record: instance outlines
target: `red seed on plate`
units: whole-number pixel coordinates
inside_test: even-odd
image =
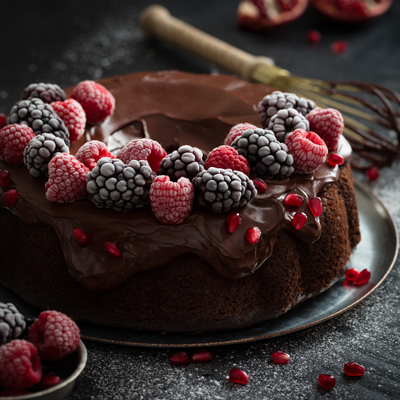
[[[353,362],[349,362],[344,365],[344,372],[349,376],[363,376],[365,372],[365,368],[359,364]]]
[[[44,374],[46,375],[43,375],[41,380],[39,384],[39,387],[42,389],[46,389],[57,385],[62,382],[62,380],[59,376],[48,374]]]
[[[229,375],[229,379],[231,382],[238,383],[244,385],[245,385],[248,383],[249,379],[248,375],[243,371],[237,368],[234,368],[230,370]]]
[[[307,219],[307,215],[306,214],[302,212],[299,212],[295,214],[292,221],[292,227],[293,225],[294,229],[299,230],[303,228],[305,224]]]
[[[196,352],[192,354],[191,359],[192,362],[195,363],[207,363],[212,362],[213,359],[211,354],[209,353],[207,349],[203,349],[203,350],[196,351]]]
[[[283,201],[285,204],[298,207],[302,205],[304,201],[302,197],[300,195],[292,193],[286,195]]]
[[[308,203],[309,208],[314,217],[319,217],[322,213],[322,203],[320,198],[318,197],[313,197],[315,198],[311,198]]]
[[[7,191],[3,196],[3,203],[5,207],[9,208],[13,207],[16,203],[18,195],[18,191],[15,189],[14,189]]]
[[[290,356],[288,353],[281,351],[277,351],[274,351],[271,355],[273,361],[277,364],[285,364],[289,362],[290,360]]]
[[[179,366],[186,366],[190,364],[190,359],[186,352],[182,351],[177,351],[179,352],[174,353],[170,356],[170,360],[171,364]]]
[[[250,227],[252,228],[248,228],[245,235],[246,235],[246,240],[247,238],[248,242],[253,243],[251,244],[257,243],[261,235],[261,232],[259,228],[257,227]]]
[[[267,189],[267,184],[263,181],[259,179],[253,179],[253,181],[254,185],[257,190],[258,193],[261,194],[265,193],[265,192]]]
[[[234,233],[237,228],[240,224],[241,223],[241,219],[240,214],[236,212],[233,212],[229,214],[227,218],[227,226],[228,232],[233,233]]]
[[[109,242],[105,242],[105,249],[106,253],[112,257],[116,258],[120,257],[120,252],[116,246],[115,243]]]
[[[380,177],[380,173],[378,168],[374,167],[372,167],[368,169],[366,173],[367,178],[371,181],[375,181],[376,180]]]
[[[359,274],[358,270],[354,268],[352,268],[348,270],[345,275],[347,280],[351,282],[354,282],[358,276]]]
[[[10,175],[9,171],[5,170],[0,170],[0,186],[2,187],[7,187],[10,181]]]
[[[358,285],[362,285],[366,283],[370,280],[371,272],[366,269],[365,269],[360,272],[355,281],[355,284]]]
[[[328,163],[333,166],[338,165],[343,165],[344,163],[344,158],[342,155],[335,153],[330,153],[328,157]]]
[[[331,44],[331,51],[335,54],[341,54],[345,52],[348,48],[348,46],[347,42],[343,41],[336,41]]]
[[[308,32],[307,37],[307,41],[312,44],[315,44],[320,42],[321,38],[321,34],[316,30],[312,30]]]
[[[332,375],[321,374],[318,378],[318,382],[323,389],[328,390],[333,389],[336,383],[336,379]]]
[[[84,232],[79,228],[75,228],[73,231],[73,237],[75,241],[79,246],[83,246],[87,243],[89,239],[85,232]]]

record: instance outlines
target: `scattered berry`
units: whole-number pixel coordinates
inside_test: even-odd
[[[9,171],[5,170],[0,170],[0,187],[6,187],[9,185],[11,178]]]
[[[186,366],[190,364],[190,359],[186,352],[182,351],[177,351],[179,352],[173,353],[170,357],[170,362],[172,365],[181,366]]]
[[[0,130],[7,125],[7,119],[5,115],[6,114],[0,113]]]
[[[44,311],[39,315],[38,319],[30,328],[28,335],[28,340],[35,345],[41,358],[52,361],[58,360],[74,352],[78,346],[80,341],[80,334],[79,329],[75,322],[66,315],[56,311]]]
[[[239,213],[233,212],[229,214],[227,218],[227,228],[229,233],[234,233],[236,229],[237,229],[241,222],[241,218]]]
[[[359,364],[353,362],[349,362],[344,365],[344,371],[346,375],[351,376],[363,376],[365,372],[365,368]]]
[[[147,161],[142,160],[140,161],[133,160],[127,165],[120,160],[103,157],[97,163],[96,167],[87,174],[87,190],[90,199],[98,208],[107,208],[117,210],[137,208],[141,208],[149,202],[149,194],[150,186],[153,181],[154,177],[152,170]]]
[[[348,47],[348,45],[346,41],[336,41],[331,44],[331,49],[332,53],[337,54],[341,54],[347,51]]]
[[[121,254],[115,243],[111,242],[105,242],[104,247],[105,245],[105,250],[108,255],[115,258],[119,258]]]
[[[290,356],[288,353],[281,351],[277,351],[274,351],[271,355],[273,362],[277,364],[285,364],[289,362],[290,360]]]
[[[18,192],[16,189],[12,189],[4,193],[3,198],[3,205],[8,208],[14,207],[16,203],[18,196]]]
[[[10,165],[14,166],[18,166],[23,164],[23,155],[24,149],[28,144],[35,136],[31,128],[30,128],[25,125],[13,124],[14,125],[9,125],[0,130],[0,158]]]
[[[341,114],[338,110],[331,108],[323,109],[319,108],[315,108],[306,117],[309,122],[310,126],[310,130],[316,133],[323,139],[327,146],[328,150],[335,151],[337,148],[340,137],[342,134],[344,126],[344,122],[343,118]]]
[[[294,193],[290,193],[286,195],[283,201],[286,205],[294,206],[295,207],[299,207],[303,204],[304,200],[303,199],[300,195]]]
[[[203,350],[196,351],[196,352],[192,354],[191,359],[192,362],[195,363],[208,363],[212,362],[213,358],[212,356],[207,349],[203,349]]]
[[[173,181],[177,181],[180,177],[185,177],[191,180],[193,178],[200,172],[204,170],[203,152],[199,149],[188,145],[180,146],[181,147],[164,157],[160,163],[160,167],[157,173],[159,175],[166,175]]]
[[[62,380],[59,376],[48,374],[44,374],[46,375],[43,375],[41,380],[39,384],[40,389],[44,390],[55,386],[62,382]]]
[[[50,103],[56,113],[62,120],[66,126],[69,132],[69,138],[71,143],[76,141],[80,139],[84,133],[86,122],[86,115],[80,103],[75,100],[71,98],[65,101],[61,101]]]
[[[342,155],[335,153],[330,153],[328,157],[328,163],[333,166],[339,165],[343,165],[344,163],[344,158]]]
[[[324,142],[316,133],[299,129],[289,134],[286,140],[286,144],[293,157],[293,166],[296,172],[300,174],[308,174],[312,172],[325,162],[328,150]]]
[[[37,349],[33,344],[23,340],[14,340],[0,347],[0,387],[8,389],[22,389],[29,388],[37,384],[40,380],[42,376],[42,367]]]
[[[354,282],[357,278],[359,274],[358,270],[354,268],[350,268],[352,269],[348,269],[345,275],[347,280],[350,282]]]
[[[370,280],[371,274],[371,272],[366,269],[365,269],[361,271],[354,282],[357,285],[362,285],[366,283]]]
[[[314,30],[312,30],[308,32],[307,37],[307,41],[312,44],[315,44],[320,42],[321,40],[321,35],[318,31]]]
[[[62,138],[54,136],[51,132],[38,135],[32,139],[24,150],[23,157],[23,161],[32,176],[37,177],[48,177],[48,164],[56,153],[69,153],[69,149],[65,142]]]
[[[245,385],[248,383],[249,379],[248,375],[243,371],[237,368],[234,368],[230,370],[229,375],[229,381],[233,382],[234,383],[238,383],[244,385]]]
[[[79,246],[83,246],[86,245],[89,239],[89,238],[85,232],[84,232],[79,228],[75,228],[73,231],[73,237],[75,241]]]
[[[257,191],[257,193],[262,194],[266,192],[267,188],[267,184],[263,181],[260,179],[255,178],[254,180],[253,178],[253,183]]]
[[[261,232],[259,228],[257,227],[252,227],[248,228],[245,235],[246,235],[246,238],[249,243],[254,244],[258,242],[261,236]]]
[[[309,208],[314,217],[319,217],[322,213],[323,208],[322,207],[322,203],[320,198],[318,197],[314,197],[309,200],[308,205]]]
[[[39,98],[45,103],[51,104],[50,103],[58,101],[62,101],[66,99],[66,95],[64,91],[58,85],[49,83],[32,83],[27,87],[23,90],[21,98],[23,100],[31,100],[35,98]]]
[[[292,222],[292,227],[293,225],[294,229],[299,230],[303,228],[307,220],[307,216],[305,213],[301,212],[297,212],[294,216]]]
[[[244,131],[248,129],[253,129],[253,130],[257,128],[255,125],[247,123],[241,123],[232,127],[224,141],[224,145],[229,146],[231,145],[236,138],[241,136]]]
[[[207,160],[205,164],[205,169],[208,169],[212,167],[226,169],[230,169],[234,171],[240,171],[249,176],[250,172],[250,166],[247,160],[243,156],[239,155],[237,151],[233,148],[229,146],[224,145],[214,149],[209,154]]]
[[[171,225],[174,224],[180,224],[188,217],[193,205],[194,193],[194,189],[193,185],[188,178],[182,177],[176,182],[171,182],[168,176],[160,175],[162,176],[157,176],[150,188],[150,196],[152,209],[157,219],[162,223]]]
[[[268,129],[272,131],[276,135],[277,140],[284,143],[289,133],[298,129],[303,129],[309,132],[309,123],[307,119],[299,112],[293,108],[278,110],[277,114],[273,115],[269,122]]]
[[[48,181],[45,185],[47,199],[52,202],[63,203],[74,202],[85,197],[87,193],[86,188],[86,180],[89,170],[73,156],[65,153],[57,153],[51,160],[48,166]]]
[[[380,173],[378,168],[374,167],[370,167],[367,171],[366,174],[367,178],[371,181],[375,181],[376,180],[380,177]]]
[[[272,131],[258,128],[254,130],[248,129],[232,143],[232,146],[238,153],[246,158],[252,168],[255,168],[257,175],[260,177],[283,179],[288,177],[294,172],[293,163],[293,158],[291,154],[288,154],[288,149],[286,144],[279,142]]]
[[[215,213],[230,212],[244,206],[247,202],[251,200],[256,196],[257,192],[252,181],[246,175],[239,171],[235,171],[216,168],[212,167],[200,173],[193,179],[193,184],[196,191],[196,199],[199,206],[210,210]]]
[[[0,346],[5,343],[15,339],[19,338],[25,329],[26,325],[24,317],[11,302],[7,304],[0,302]]]
[[[89,124],[96,124],[102,121],[107,117],[113,114],[115,107],[115,99],[111,93],[102,85],[93,81],[87,80],[79,83],[74,89],[71,96],[71,97],[80,103],[86,114],[86,119]]]
[[[321,374],[318,378],[318,382],[323,389],[328,390],[333,389],[336,383],[336,379],[332,375]]]
[[[106,145],[102,142],[95,140],[87,142],[80,147],[76,154],[76,158],[90,170],[92,170],[96,165],[98,160],[104,157],[110,158],[114,160],[115,156],[111,154]]]
[[[155,175],[159,171],[161,162],[163,158],[167,156],[167,154],[163,148],[158,142],[151,139],[135,139],[125,145],[120,151],[117,156],[123,163],[129,164],[130,161],[135,160],[139,161],[142,160],[146,160],[149,164]]]

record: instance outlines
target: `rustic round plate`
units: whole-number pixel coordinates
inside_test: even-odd
[[[399,246],[397,229],[390,214],[380,200],[364,185],[355,180],[355,189],[358,206],[362,239],[351,257],[350,267],[360,270],[367,268],[371,273],[371,278],[367,284],[360,286],[345,285],[344,277],[328,290],[312,299],[308,300],[276,319],[242,329],[196,334],[178,334],[172,333],[164,334],[129,330],[120,328],[102,327],[86,323],[79,323],[82,338],[97,341],[116,344],[149,347],[199,347],[235,344],[260,340],[287,334],[321,323],[346,311],[360,302],[372,293],[385,280],[396,260]],[[13,302],[25,316],[36,317],[40,312],[28,305],[16,295],[4,287],[0,285],[0,297],[2,301]]]

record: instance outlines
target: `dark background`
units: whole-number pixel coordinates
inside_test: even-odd
[[[321,325],[287,336],[253,344],[209,349],[215,358],[212,364],[176,368],[169,365],[168,358],[171,351],[121,347],[86,342],[89,353],[88,364],[69,399],[292,399],[317,399],[322,398],[349,399],[369,399],[400,398],[400,311],[400,272],[397,264],[389,277],[379,289],[354,309]],[[79,81],[144,70],[180,69],[185,71],[205,73],[220,71],[216,66],[208,64],[165,44],[150,42],[142,36],[137,23],[139,12],[151,2],[144,1],[112,0],[81,1],[56,2],[38,1],[2,1],[0,15],[0,112],[7,113],[22,91],[29,83],[42,81],[56,83],[63,87],[75,84]],[[235,25],[236,1],[228,0],[192,2],[188,1],[167,0],[158,2],[168,7],[172,14],[209,33],[251,53],[273,57],[277,64],[297,75],[323,79],[368,81],[385,85],[400,92],[400,2],[396,1],[389,13],[367,24],[346,26],[328,21],[309,8],[303,17],[284,27],[262,34],[239,31]],[[398,224],[400,220],[400,183],[398,179],[400,166],[397,161],[393,167],[384,169],[379,180],[369,186],[382,198]],[[349,379],[342,374],[343,364],[351,360],[363,364],[367,371],[362,379]],[[250,375],[250,383],[244,387],[230,384],[227,380],[228,370],[239,366]],[[326,392],[318,387],[317,378],[320,373],[332,373],[337,379],[336,389]],[[276,349],[287,351],[293,360],[283,367],[271,364],[270,355]],[[336,40],[347,40],[349,50],[341,55],[333,55],[329,45]],[[306,42],[306,33],[313,28],[322,33],[322,42],[313,46]],[[361,181],[367,181],[362,174],[355,174]]]

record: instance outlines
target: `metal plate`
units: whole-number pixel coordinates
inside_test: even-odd
[[[360,270],[367,268],[371,273],[371,279],[367,284],[360,286],[346,285],[344,276],[332,288],[312,299],[308,300],[277,319],[258,324],[251,327],[235,330],[188,335],[189,334],[164,334],[135,331],[127,329],[104,327],[79,322],[82,338],[97,341],[117,344],[150,347],[198,347],[234,344],[255,341],[288,334],[321,323],[342,313],[359,303],[373,292],[384,280],[394,265],[398,252],[398,235],[396,227],[388,211],[379,199],[364,185],[355,180],[355,189],[359,212],[361,233],[362,239],[351,257],[350,267]],[[1,301],[13,302],[25,316],[35,317],[39,314],[38,310],[30,306],[9,290],[0,284],[0,297]]]

